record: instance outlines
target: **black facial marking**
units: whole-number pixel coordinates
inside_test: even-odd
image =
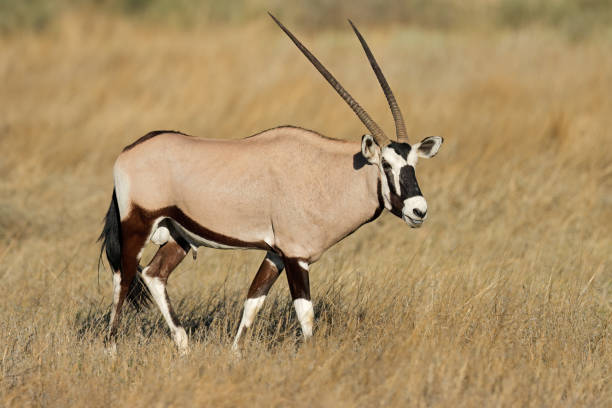
[[[399,176],[400,187],[401,191],[398,193],[395,186],[392,167],[383,157],[382,162],[382,167],[386,177],[389,190],[389,199],[391,207],[391,212],[395,215],[401,218],[405,200],[411,197],[422,195],[416,177],[414,167],[410,165],[406,165],[401,168]]]
[[[391,207],[391,212],[395,215],[401,218],[402,216],[403,201],[402,199],[396,190],[394,181],[394,178],[391,166],[386,160],[382,159],[382,166],[386,176],[387,180],[387,184],[390,190],[389,199]]]
[[[409,144],[405,143],[392,142],[387,146],[391,148],[395,151],[395,152],[406,160],[407,160],[408,155],[411,150],[411,146]]]
[[[395,183],[393,182],[394,178],[391,165],[384,159],[382,159],[382,167],[387,179],[387,183],[389,187],[389,189],[392,195],[397,195],[396,189],[395,187]]]
[[[392,193],[391,195],[390,193],[390,200],[391,208],[390,212],[398,217],[402,218],[403,201],[398,195]]]
[[[406,165],[401,169],[400,174],[400,184],[402,191],[402,198],[405,199],[416,196],[422,195],[416,177],[414,167],[410,165]]]

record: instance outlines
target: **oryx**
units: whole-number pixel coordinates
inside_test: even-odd
[[[294,305],[305,339],[312,335],[314,316],[309,287],[309,265],[318,260],[327,249],[365,224],[376,219],[385,208],[413,227],[420,227],[427,216],[427,205],[416,180],[414,168],[419,157],[428,158],[436,154],[443,141],[441,137],[428,137],[413,145],[409,144],[402,116],[393,94],[367,44],[355,26],[349,21],[363,48],[388,101],[396,125],[397,141],[389,140],[378,125],[325,68],[273,15],[275,21],[351,108],[371,133],[363,135],[360,143],[331,139],[312,131],[290,126],[277,127],[240,140],[200,139],[174,131],[153,131],[124,148],[114,164],[114,190],[100,239],[113,272],[114,292],[109,334],[113,347],[122,305],[125,299],[137,303],[147,289],[163,314],[179,350],[187,351],[187,335],[173,311],[166,290],[167,278],[190,250],[195,251],[201,246],[225,249],[262,249],[267,253],[248,291],[241,322],[234,343],[235,347],[246,329],[250,327],[268,292],[284,268]],[[141,251],[148,240],[160,246],[150,263],[142,271],[139,265]]]

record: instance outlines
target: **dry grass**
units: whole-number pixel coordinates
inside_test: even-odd
[[[96,273],[98,247],[95,242],[112,189],[111,164],[122,147],[151,129],[172,128],[204,136],[238,138],[275,125],[289,123],[315,129],[333,137],[356,139],[364,132],[358,121],[275,26],[265,18],[241,27],[212,27],[185,31],[68,13],[45,35],[23,33],[0,38],[2,101],[0,120],[0,406],[389,406],[610,406],[612,402],[612,236],[612,164],[610,153],[612,62],[610,37],[593,37],[577,46],[552,31],[530,29],[512,33],[448,34],[395,27],[365,31],[399,98],[412,136],[443,135],[446,142],[437,158],[419,164],[419,179],[430,205],[431,217],[421,230],[412,230],[388,214],[333,248],[312,268],[311,279],[317,319],[314,342],[302,346],[284,280],[274,287],[241,360],[233,359],[228,346],[237,327],[246,290],[263,253],[202,250],[197,261],[185,260],[170,280],[170,293],[192,338],[192,353],[186,358],[178,357],[157,309],[125,316],[118,359],[105,357],[102,341],[110,307],[111,282],[108,272]],[[392,124],[381,92],[349,28],[317,32],[303,38],[349,89],[390,130]]]

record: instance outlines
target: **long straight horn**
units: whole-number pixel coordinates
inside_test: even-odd
[[[366,127],[372,134],[373,137],[381,147],[389,143],[389,140],[379,126],[343,87],[335,78],[320,62],[286,27],[270,13],[268,13],[270,16],[289,37],[300,50],[335,90],[351,108]]]
[[[401,112],[394,96],[378,64],[365,40],[351,20],[348,20],[356,34],[363,48],[380,84],[388,101],[394,120],[396,128],[397,140],[403,143],[408,143],[408,138],[406,132],[404,120]]]

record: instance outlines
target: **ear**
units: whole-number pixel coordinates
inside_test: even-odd
[[[378,164],[380,161],[380,147],[376,142],[371,135],[365,134],[362,138],[361,148],[362,154],[370,164]]]
[[[424,158],[429,158],[434,157],[437,153],[443,142],[443,137],[433,136],[431,137],[427,137],[417,144],[412,146],[412,148],[417,150],[418,156]]]

